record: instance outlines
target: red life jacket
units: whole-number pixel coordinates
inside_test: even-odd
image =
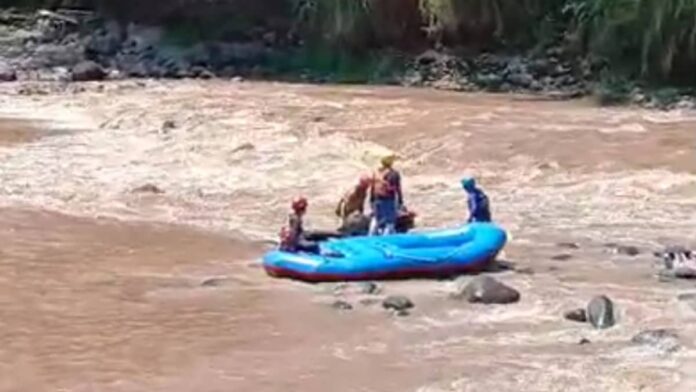
[[[293,244],[292,232],[291,231],[287,226],[283,226],[279,234],[279,246],[281,250],[288,250],[292,248]]]

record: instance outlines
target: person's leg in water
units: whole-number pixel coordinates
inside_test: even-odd
[[[375,203],[375,220],[371,229],[371,233],[375,233],[372,235],[379,235],[390,234],[395,231],[397,212],[396,199],[384,198],[382,199],[378,199]]]

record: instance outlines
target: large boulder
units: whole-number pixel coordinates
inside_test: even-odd
[[[475,278],[469,282],[461,282],[456,292],[450,296],[454,299],[464,300],[470,303],[495,304],[508,304],[520,301],[520,293],[516,290],[504,284],[489,276],[481,276]]]
[[[9,82],[17,80],[17,76],[16,72],[13,67],[9,65],[2,62],[0,62],[0,82]]]
[[[102,80],[106,78],[107,74],[103,68],[98,64],[92,61],[84,61],[74,66],[71,71],[71,79],[74,81],[95,81]]]
[[[587,307],[586,313],[588,321],[597,329],[606,329],[615,325],[614,304],[607,296],[602,295],[594,298],[590,301]]]

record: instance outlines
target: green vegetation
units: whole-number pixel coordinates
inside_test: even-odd
[[[203,0],[0,0],[0,6],[55,7],[76,5],[96,9],[121,19],[170,24],[177,42],[186,42],[209,38],[236,38],[257,27],[299,37],[292,42],[305,41],[304,60],[295,59],[279,66],[288,69],[314,66],[327,68],[338,74],[351,74],[347,69],[381,62],[370,57],[372,53],[393,49],[412,54],[430,47],[454,47],[477,51],[535,50],[551,45],[564,47],[567,53],[605,63],[610,73],[620,76],[603,79],[608,80],[640,80],[646,83],[696,85],[696,0],[222,0],[214,2]]]

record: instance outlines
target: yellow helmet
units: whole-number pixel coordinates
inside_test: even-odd
[[[392,153],[393,154],[389,154],[382,157],[380,163],[384,166],[392,166],[396,159],[397,159],[397,155]]]

